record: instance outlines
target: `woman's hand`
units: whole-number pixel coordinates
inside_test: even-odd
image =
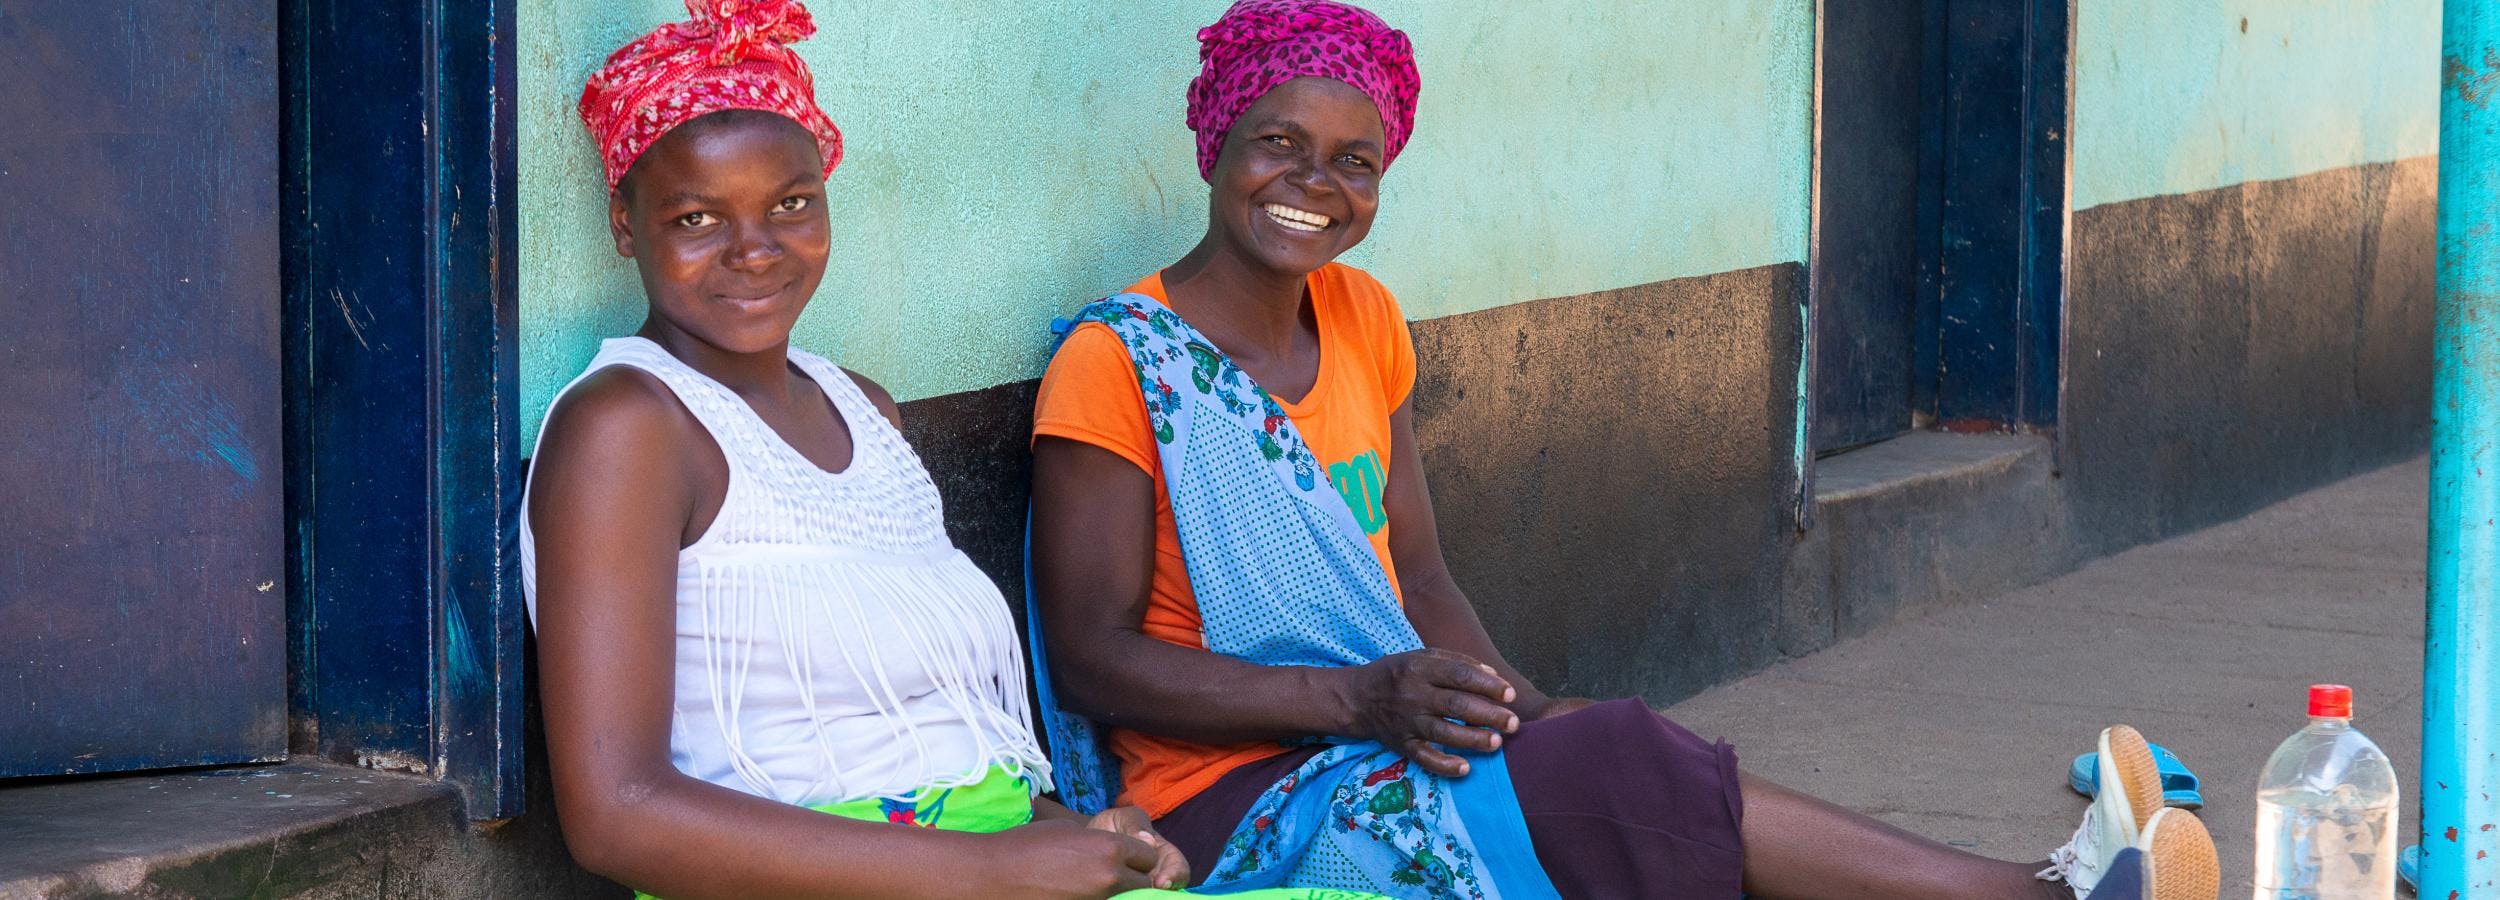
[[[980,838],[988,843],[966,862],[974,876],[966,896],[991,897],[1048,898],[1052,900],[1100,900],[1122,892],[1157,886],[1151,876],[1160,872],[1158,850],[1133,835],[1098,829],[1064,819],[1043,819]],[[947,873],[934,873],[938,878],[952,877]]]
[[[1425,649],[1385,657],[1363,666],[1344,669],[1344,697],[1353,717],[1348,736],[1376,741],[1440,776],[1455,777],[1469,772],[1468,761],[1441,748],[1445,747],[1491,752],[1501,747],[1502,735],[1516,731],[1521,718],[1506,706],[1517,699],[1517,691],[1492,668],[1460,653],[1437,649]]]
[[[1192,875],[1189,863],[1179,849],[1154,830],[1150,819],[1142,809],[1134,806],[1124,806],[1106,810],[1093,816],[1087,823],[1087,827],[1136,838],[1154,848],[1157,855],[1156,863],[1149,875],[1152,887],[1178,891],[1190,883]]]

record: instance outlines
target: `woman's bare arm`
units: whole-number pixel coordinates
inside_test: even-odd
[[[1055,689],[1073,710],[1110,724],[1209,744],[1328,735],[1379,740],[1443,774],[1463,773],[1466,763],[1433,745],[1489,749],[1500,743],[1493,731],[1515,727],[1515,717],[1498,703],[1510,690],[1491,670],[1450,654],[1428,651],[1395,655],[1365,666],[1344,668],[1263,666],[1153,638],[1142,631],[1154,563],[1154,482],[1144,470],[1109,450],[1054,436],[1042,436],[1035,448],[1033,558]],[[1449,722],[1449,717],[1486,727],[1471,728]]]
[[[719,457],[697,422],[649,375],[621,368],[597,373],[569,394],[551,420],[534,471],[530,508],[537,567],[537,657],[557,804],[569,849],[587,869],[668,897],[881,897],[1045,895],[1099,897],[1144,883],[1154,852],[1136,840],[1058,823],[988,836],[889,826],[831,816],[699,781],[674,769],[668,748],[674,676],[676,558],[710,478],[726,479]]]
[[[1148,474],[1124,458],[1101,448],[1056,436],[1042,436],[1035,444],[1032,554],[1055,689],[1073,710],[1110,724],[1211,744],[1345,733],[1353,718],[1339,673],[1319,669],[1263,666],[1149,637],[1142,630],[1154,562],[1154,483]]]

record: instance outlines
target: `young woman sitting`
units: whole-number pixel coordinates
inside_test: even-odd
[[[830,252],[825,182],[842,155],[839,132],[815,103],[808,69],[786,45],[813,32],[807,11],[789,0],[692,0],[693,20],[664,26],[618,51],[584,89],[579,108],[604,159],[614,247],[639,269],[649,313],[635,335],[612,339],[552,406],[542,431],[520,535],[558,810],[571,853],[590,870],[667,897],[1098,897],[1188,881],[1187,865],[1134,808],[1081,816],[1038,796],[1050,774],[1030,724],[1023,660],[1008,612],[994,584],[948,541],[936,488],[897,428],[896,404],[876,385],[788,344],[791,331],[822,279]]]

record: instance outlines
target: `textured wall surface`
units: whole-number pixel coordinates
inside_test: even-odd
[[[815,69],[822,101],[847,134],[848,157],[833,179],[834,264],[796,340],[882,382],[905,400],[976,389],[1037,376],[1044,360],[1046,321],[1181,255],[1204,230],[1204,200],[1183,121],[1185,86],[1196,70],[1195,30],[1220,14],[1224,0],[1169,2],[925,0],[901,4],[816,0],[819,35],[799,47]],[[1414,36],[1425,85],[1416,137],[1389,177],[1379,227],[1348,260],[1371,270],[1397,291],[1410,316],[1427,319],[1519,302],[1805,259],[1812,25],[1806,0],[1595,0],[1449,5],[1420,0],[1375,0],[1368,5]],[[545,404],[594,352],[597,338],[631,331],[643,310],[632,266],[609,249],[597,162],[572,108],[582,82],[610,50],[684,10],[676,0],[523,0],[519,7],[524,426],[533,436]]]
[[[2182,193],[2437,153],[2440,0],[2091,0],[2077,4],[2074,63],[2073,205],[2076,210],[2129,199]]]
[[[1778,265],[1525,304],[1420,323],[1414,329],[1421,377],[1414,395],[1416,427],[1449,565],[1508,658],[1541,687],[1576,694],[1676,699],[1779,658],[1773,642],[1782,563],[1793,531],[1795,401],[1802,266]]]
[[[2227,520],[2305,488],[2422,452],[2429,432],[2436,160],[2416,159],[2337,169],[2295,178],[2105,205],[2075,214],[2061,460],[2077,533],[2095,555]]]

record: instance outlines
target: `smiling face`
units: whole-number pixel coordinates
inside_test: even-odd
[[[1362,91],[1335,79],[1302,76],[1277,87],[1256,101],[1233,125],[1210,175],[1210,236],[1220,248],[1256,266],[1299,278],[1318,269],[1364,240],[1376,214],[1386,143],[1378,109]]]
[[[781,347],[822,279],[830,249],[822,159],[815,139],[796,123],[776,114],[734,109],[691,120],[654,142],[631,167],[611,201],[610,222],[618,253],[635,259],[650,305],[650,327],[674,330],[729,353],[759,353]]]

